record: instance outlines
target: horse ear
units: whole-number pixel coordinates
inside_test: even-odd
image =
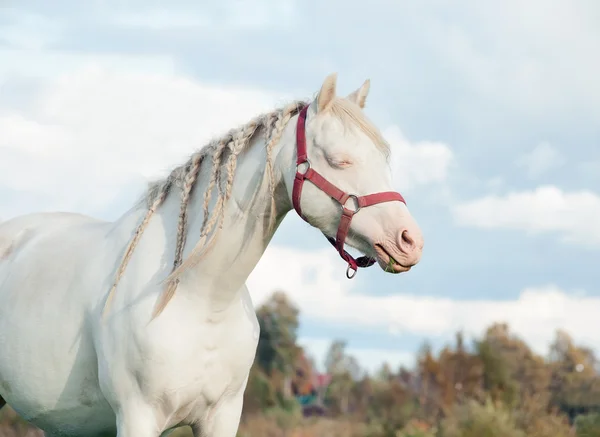
[[[364,108],[367,96],[369,92],[370,88],[370,81],[368,78],[362,85],[362,86],[347,96],[347,99],[357,104],[360,108]]]
[[[332,73],[325,79],[320,90],[317,98],[318,106],[318,112],[324,111],[331,103],[336,95],[336,91],[337,73]]]

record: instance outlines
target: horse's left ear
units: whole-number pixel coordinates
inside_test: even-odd
[[[368,78],[362,85],[362,86],[347,96],[347,99],[357,104],[360,108],[364,108],[367,96],[369,92],[370,88],[370,81]]]
[[[335,97],[336,93],[337,73],[333,73],[326,77],[323,83],[317,98],[318,108],[318,112],[323,112],[331,103]]]

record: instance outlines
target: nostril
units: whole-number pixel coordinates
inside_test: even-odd
[[[407,246],[408,248],[412,248],[415,244],[414,240],[412,238],[407,230],[404,230],[401,235],[403,245]]]

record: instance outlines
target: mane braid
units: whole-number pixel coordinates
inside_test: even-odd
[[[142,221],[136,230],[133,237],[127,247],[119,268],[117,272],[115,280],[108,294],[103,311],[103,315],[105,316],[112,302],[117,285],[124,273],[126,267],[131,257],[136,246],[152,216],[156,210],[163,202],[167,196],[172,184],[172,180],[167,180],[164,185],[159,190],[153,187],[152,193],[154,194],[155,198],[148,210]]]
[[[172,170],[168,177],[151,185],[146,194],[145,199],[148,210],[127,246],[104,306],[103,315],[107,314],[118,284],[145,229],[154,213],[164,202],[174,185],[181,189],[181,199],[177,230],[176,246],[172,270],[166,280],[166,286],[155,306],[152,317],[158,316],[168,304],[174,295],[182,273],[195,264],[210,250],[224,224],[226,204],[231,197],[238,156],[248,148],[257,132],[263,131],[266,141],[267,169],[266,174],[269,184],[271,214],[269,224],[269,230],[275,224],[275,201],[274,197],[275,185],[272,151],[281,138],[282,133],[290,119],[310,103],[305,101],[295,101],[287,106],[256,117],[241,127],[231,130],[221,138],[210,142],[199,151],[194,153],[186,163]],[[187,229],[188,204],[193,190],[197,182],[200,169],[206,157],[212,160],[210,177],[203,199],[203,220],[198,241],[188,257],[183,261]],[[211,198],[216,187],[217,197],[211,213],[210,209]]]
[[[267,144],[266,148],[267,156],[267,171],[269,179],[270,197],[271,201],[269,218],[268,231],[271,232],[275,224],[276,214],[275,191],[275,186],[274,169],[272,155],[273,148],[280,140],[285,127],[290,120],[299,110],[297,106],[289,105],[279,115],[274,124],[275,124],[270,137],[271,138]]]
[[[189,201],[190,195],[196,181],[204,156],[199,153],[196,153],[186,167],[186,172],[181,194],[181,203],[177,234],[177,243],[175,257],[173,267],[173,271],[181,264],[183,256],[183,252],[185,244],[185,238],[187,227],[187,208]],[[177,278],[176,280],[169,283],[166,294],[173,294],[180,279]]]

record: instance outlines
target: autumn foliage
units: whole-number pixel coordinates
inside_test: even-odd
[[[600,378],[593,350],[576,345],[567,333],[558,331],[546,357],[538,355],[504,323],[492,324],[478,339],[467,342],[461,333],[457,333],[453,342],[435,353],[426,342],[418,352],[413,368],[391,368],[385,364],[375,376],[365,373],[356,359],[348,354],[344,340],[333,340],[324,363],[318,367],[297,342],[298,311],[283,292],[277,292],[257,311],[261,332],[256,358],[249,377],[239,437],[428,437],[600,437]],[[40,432],[24,423],[8,407],[0,413],[0,437],[42,436]],[[182,428],[170,436],[177,437],[192,436],[188,428]]]

